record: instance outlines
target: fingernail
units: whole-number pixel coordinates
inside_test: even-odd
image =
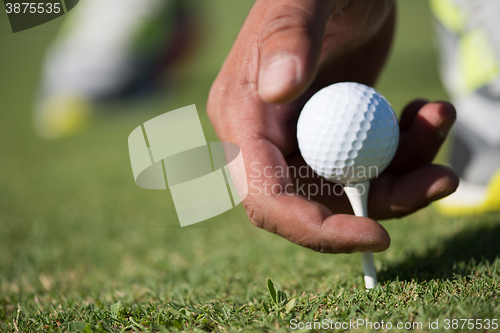
[[[288,55],[282,55],[275,58],[268,63],[260,73],[259,82],[259,89],[260,93],[264,93],[266,95],[270,95],[279,94],[288,87],[296,83],[299,79],[298,62],[296,57]]]
[[[450,189],[439,186],[440,187],[434,187],[434,186],[429,189],[429,202],[431,202],[436,201],[445,197],[449,195],[455,191],[454,189]]]
[[[368,245],[364,245],[357,248],[356,248],[355,252],[362,252],[360,253],[369,252],[379,252],[383,251],[388,247],[383,246],[379,244],[370,244]]]
[[[438,192],[433,193],[430,198],[429,201],[431,202],[436,201],[445,197],[450,194],[449,192],[444,190],[445,189],[440,189],[436,191]]]
[[[455,121],[455,118],[451,118],[453,119],[447,119],[445,120],[440,124],[438,132],[441,138],[446,138],[452,127]]]

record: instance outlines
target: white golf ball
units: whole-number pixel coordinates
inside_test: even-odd
[[[395,155],[399,140],[399,128],[397,118],[389,102],[373,88],[358,83],[346,82],[331,85],[320,90],[305,104],[298,121],[297,135],[299,148],[304,159],[311,168],[319,175],[330,181],[345,184],[362,182],[377,177],[388,166]]]

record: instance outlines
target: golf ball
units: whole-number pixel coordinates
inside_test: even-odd
[[[344,82],[331,85],[320,90],[305,104],[298,121],[297,136],[300,151],[307,164],[319,175],[330,181],[343,184],[356,183],[366,181],[376,177],[389,165],[397,149],[399,138],[399,128],[397,118],[389,102],[373,88],[358,83]]]

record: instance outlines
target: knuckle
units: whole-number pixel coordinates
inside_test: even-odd
[[[284,31],[297,30],[306,31],[309,23],[311,15],[300,8],[288,5],[285,5],[274,8],[265,21],[263,30],[261,32],[260,41],[262,45],[264,43],[277,34]]]
[[[266,214],[271,209],[268,205],[269,201],[273,199],[275,196],[271,196],[267,194],[261,194],[257,196],[255,195],[249,195],[243,202],[244,207],[247,215],[252,224],[256,226],[272,233],[277,233],[276,225],[279,221],[274,220],[270,219],[271,214]]]
[[[248,102],[257,94],[257,84],[253,81],[244,78],[232,79],[216,80],[212,86],[207,99],[207,114],[213,125],[215,125],[221,122],[227,122],[229,116],[236,116],[237,110],[242,111],[244,107],[252,104]]]
[[[251,222],[251,223],[260,228],[264,229],[264,217],[260,210],[259,210],[257,205],[253,203],[244,203],[244,206],[248,217]]]

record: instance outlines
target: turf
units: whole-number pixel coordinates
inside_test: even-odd
[[[422,331],[429,331],[429,322],[439,321],[439,331],[445,330],[445,319],[500,319],[500,222],[500,213],[454,218],[441,216],[431,207],[403,219],[383,222],[393,238],[390,249],[374,256],[381,286],[369,292],[363,289],[361,255],[324,255],[302,248],[252,226],[240,206],[212,220],[180,229],[169,192],[142,190],[133,183],[127,147],[127,135],[140,123],[166,111],[196,102],[208,142],[217,138],[205,114],[206,96],[211,82],[230,47],[250,5],[250,1],[217,0],[198,4],[203,31],[196,54],[173,76],[178,79],[161,94],[150,100],[117,103],[103,107],[103,114],[84,135],[53,142],[40,141],[33,133],[30,119],[43,52],[60,24],[60,20],[16,35],[9,33],[5,15],[0,15],[0,227],[0,331],[13,332],[57,331],[91,332],[146,331],[288,331],[292,320],[318,322],[327,319],[336,322],[363,321],[422,324]],[[401,1],[397,41],[392,57],[379,85],[381,91],[398,110],[411,98],[447,99],[438,79],[430,18],[425,1]],[[467,331],[467,324],[458,321],[456,331]],[[351,331],[368,331],[370,327],[360,326]]]

